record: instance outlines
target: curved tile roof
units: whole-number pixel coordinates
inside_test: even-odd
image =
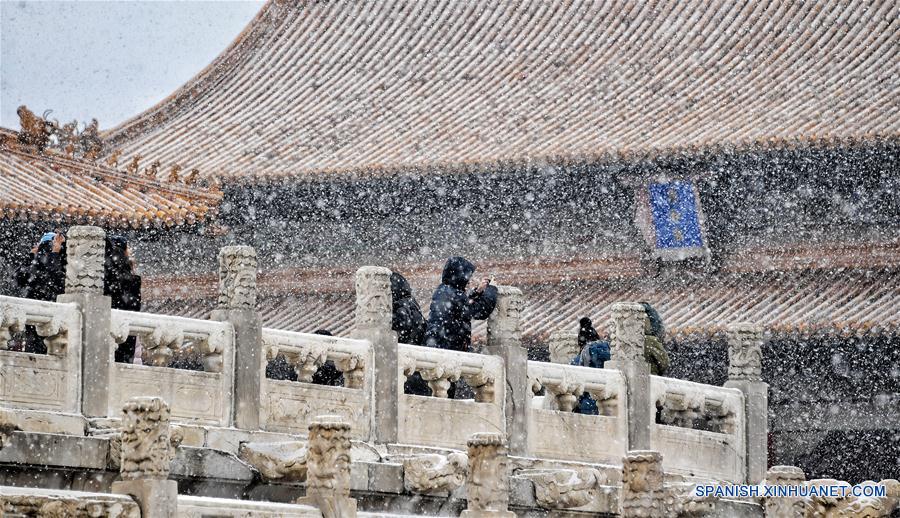
[[[490,167],[508,162],[597,160],[623,154],[650,155],[711,147],[745,147],[762,143],[854,138],[900,134],[900,28],[895,1],[732,2],[725,0],[652,1],[533,0],[326,2],[270,0],[237,40],[202,73],[157,106],[107,133],[108,149],[122,148],[126,157],[134,154],[225,175],[260,176],[431,168]]]
[[[0,219],[43,221],[55,221],[78,224],[91,224],[120,228],[167,227],[200,222],[216,213],[222,194],[218,192],[206,192],[128,175],[95,163],[51,154],[36,154],[28,151],[11,149],[0,145]]]
[[[608,306],[617,301],[648,301],[657,308],[666,323],[668,339],[705,340],[723,335],[728,324],[745,321],[761,323],[773,336],[788,337],[900,335],[900,269],[878,268],[874,270],[830,270],[717,275],[674,284],[647,282],[637,279],[592,280],[569,284],[519,284],[527,301],[522,316],[522,331],[526,341],[546,341],[550,332],[567,327],[576,327],[579,317],[590,316],[598,326],[609,318]],[[348,335],[352,329],[355,300],[352,289],[341,292],[313,292],[259,295],[258,308],[265,326],[307,332],[323,328],[340,335]],[[204,319],[214,306],[215,297],[197,298],[197,291],[190,286],[179,286],[146,294],[144,311],[176,314]],[[415,283],[415,293],[424,312],[437,280],[429,284]],[[475,336],[484,336],[486,326],[481,322],[472,329]]]

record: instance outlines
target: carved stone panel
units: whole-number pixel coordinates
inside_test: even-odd
[[[121,455],[121,475],[124,480],[147,479],[165,479],[169,476],[171,461],[175,453],[170,443],[169,408],[161,398],[149,397],[151,398],[134,398],[126,403],[123,409]]]
[[[633,362],[644,361],[644,323],[647,317],[644,308],[641,304],[620,302],[611,305],[611,317],[609,321],[609,329],[612,361],[618,362]]]
[[[763,335],[762,326],[746,323],[731,325],[727,331],[727,337],[729,357],[729,379],[738,380],[761,381],[761,370]]]
[[[86,226],[75,226],[70,228],[67,234],[67,265],[65,289],[66,293],[89,293],[102,294],[104,285],[103,279],[105,254],[105,233],[100,227]]]
[[[219,292],[218,305],[220,309],[255,309],[257,294],[257,258],[255,248],[247,246],[228,246],[221,249],[219,255]]]
[[[620,505],[622,518],[666,518],[664,478],[662,466],[662,457],[659,452],[647,450],[635,450],[627,453],[623,465],[623,480],[622,493]]]
[[[373,266],[364,266],[357,270],[355,280],[356,300],[355,327],[357,331],[371,329],[390,330],[392,318],[392,300],[390,288],[390,278],[391,272],[388,268]]]
[[[466,479],[468,467],[468,456],[461,452],[454,452],[447,455],[435,454],[423,454],[413,456],[403,459],[404,486],[409,491],[419,493],[450,492],[462,486]]]

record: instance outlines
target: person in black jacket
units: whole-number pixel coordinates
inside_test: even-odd
[[[467,294],[465,290],[476,268],[474,264],[462,257],[455,256],[448,259],[442,272],[442,283],[434,292],[430,308],[425,339],[425,346],[462,351],[469,351],[471,344],[471,321],[475,319],[482,320],[487,318],[494,309],[497,301],[497,288],[491,285],[489,279],[484,279],[481,284]]]
[[[111,308],[130,311],[141,311],[141,277],[134,272],[135,266],[131,256],[127,241],[123,236],[108,236],[106,239],[104,273],[104,295],[111,297]],[[136,346],[136,337],[130,335],[123,344],[119,344],[115,352],[115,361],[122,363],[132,363]],[[196,369],[196,365],[181,367]]]
[[[583,349],[586,344],[602,340],[594,327],[590,318],[588,317],[582,317],[579,322],[578,342],[579,348]]]
[[[400,273],[394,272],[390,276],[392,300],[392,328],[397,334],[399,343],[415,345],[424,345],[426,326],[419,304],[415,299],[408,281]]]
[[[26,298],[47,301],[55,301],[58,295],[64,294],[65,285],[66,253],[65,236],[59,232],[48,232],[43,235],[38,243],[31,251],[29,263],[20,268],[16,274],[17,282],[20,286],[22,295]],[[28,324],[23,332],[14,337],[7,346],[10,350],[14,350],[38,354],[47,354],[46,344],[38,334],[34,326]]]

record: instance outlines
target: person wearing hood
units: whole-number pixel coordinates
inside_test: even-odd
[[[19,268],[16,274],[16,281],[20,288],[20,292],[24,298],[46,301],[55,301],[58,295],[63,294],[65,289],[66,252],[65,236],[60,232],[46,232],[31,250],[28,263]],[[38,335],[34,325],[27,325],[22,333],[11,339],[7,346],[10,350],[14,350],[37,354],[46,354],[47,350],[45,341]]]
[[[399,273],[393,272],[390,277],[392,300],[392,328],[397,334],[399,343],[415,345],[424,345],[426,326],[420,307],[413,295],[409,282]]]
[[[582,317],[579,322],[578,344],[581,348],[581,353],[571,360],[571,365],[595,368],[603,368],[605,364],[611,357],[610,344],[606,341],[602,340],[594,327],[590,318]],[[574,411],[576,413],[592,415],[599,415],[599,409],[596,402],[586,391],[580,397]]]
[[[476,268],[474,264],[462,257],[455,256],[448,259],[442,273],[442,281],[433,294],[430,308],[425,337],[425,346],[469,352],[471,344],[471,321],[487,319],[496,306],[497,298],[497,290],[486,277],[480,285],[467,294],[465,290]]]
[[[647,302],[641,302],[645,310],[647,317],[645,323],[644,356],[650,367],[651,374],[656,375],[664,375],[669,367],[670,361],[667,353],[664,347],[665,329],[661,318],[658,312]]]
[[[112,309],[131,311],[140,311],[142,303],[141,296],[141,277],[134,272],[135,265],[130,253],[127,241],[123,236],[107,236],[105,246],[104,279],[104,295],[110,296]],[[122,363],[133,363],[137,340],[135,336],[129,336],[124,343],[119,344],[115,352],[115,361]],[[189,368],[197,369],[196,364]]]

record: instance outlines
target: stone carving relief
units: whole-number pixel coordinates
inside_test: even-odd
[[[344,374],[346,388],[357,389],[363,389],[365,380],[365,363],[361,357],[357,355],[351,355],[346,357],[340,358],[334,361],[335,367]]]
[[[18,494],[10,495],[0,495],[0,516],[36,516],[44,518],[67,518],[72,517],[95,518],[140,518],[140,511],[137,503],[121,499],[83,498],[70,498],[53,495],[42,495],[37,493],[29,495]]]
[[[620,362],[633,362],[644,361],[644,323],[647,317],[644,308],[641,304],[620,302],[611,305],[611,317],[609,321],[609,331],[612,361]]]
[[[623,465],[623,482],[620,505],[621,517],[666,518],[664,478],[662,466],[662,458],[659,452],[647,450],[635,450],[627,453]]]
[[[761,381],[761,370],[763,335],[762,326],[746,323],[731,325],[727,331],[727,338],[729,358],[729,379],[740,380]]]
[[[52,317],[49,321],[35,325],[35,329],[37,333],[44,341],[47,347],[48,354],[59,356],[64,355],[66,350],[68,330],[66,323],[61,319],[57,317]]]
[[[462,368],[460,362],[457,358],[447,356],[440,362],[427,368],[419,368],[418,370],[423,380],[427,381],[434,397],[443,398],[447,398],[449,389],[452,383],[457,381],[461,378]]]
[[[168,405],[160,398],[152,397],[140,397],[129,400],[123,408],[121,448],[121,475],[124,480],[145,479],[167,479],[170,469],[170,465],[180,438],[170,434],[169,422],[170,414]]]
[[[357,330],[373,329],[390,330],[392,317],[392,300],[390,288],[390,270],[384,267],[364,266],[357,270],[355,279],[356,301],[355,326]]]
[[[468,468],[468,458],[466,454],[461,452],[454,452],[447,455],[437,454],[424,454],[403,458],[404,487],[409,491],[419,493],[451,492],[462,486],[465,481]]]
[[[9,345],[8,343],[14,333],[22,332],[25,328],[26,322],[26,314],[23,308],[18,306],[7,304],[0,304],[0,349],[7,349]]]
[[[220,309],[255,309],[257,293],[257,257],[255,249],[249,246],[228,246],[221,249],[219,255],[219,292],[218,305]]]
[[[578,331],[572,330],[559,330],[550,334],[549,339],[550,362],[569,365],[572,359],[581,353],[578,344]]]
[[[67,234],[67,248],[66,293],[103,293],[103,281],[105,250],[105,233],[101,228],[92,226],[75,226],[70,228]]]
[[[493,516],[514,518],[515,514],[508,511],[509,493],[508,450],[501,435],[492,433],[475,433],[468,441],[469,474],[467,480],[467,510],[462,513],[461,518],[469,518]]]
[[[350,476],[351,458],[350,425],[333,416],[324,416],[316,419],[309,426],[308,456],[307,461],[307,496],[298,501],[302,504],[312,504],[319,508],[324,518],[352,518],[356,516],[356,501],[350,498]]]
[[[301,482],[307,479],[307,467],[308,453],[306,443],[298,441],[284,441],[267,443],[257,442],[242,443],[239,449],[239,458],[257,469],[264,479],[291,482]]]
[[[802,498],[781,497],[765,498],[765,511],[767,517],[790,518],[805,518],[805,503]],[[786,486],[803,485],[805,482],[805,473],[799,468],[791,466],[774,466],[767,471],[766,478],[766,485],[771,486]]]
[[[496,306],[487,321],[488,345],[521,345],[521,314],[524,308],[524,297],[518,288],[507,286],[497,286],[498,298]]]
[[[583,507],[592,503],[597,497],[600,485],[606,483],[606,479],[599,470],[592,468],[580,468],[578,469],[559,469],[526,471],[518,473],[520,477],[531,480],[534,485],[536,501],[540,507],[547,509],[571,509]]]
[[[806,518],[889,518],[894,511],[900,509],[900,482],[890,479],[879,482],[885,489],[885,497],[865,496],[855,497],[850,492],[850,483],[829,479],[816,479],[808,482],[808,486],[830,486],[841,485],[847,488],[845,497],[810,496],[805,499]],[[873,481],[865,481],[864,485],[875,485]]]

